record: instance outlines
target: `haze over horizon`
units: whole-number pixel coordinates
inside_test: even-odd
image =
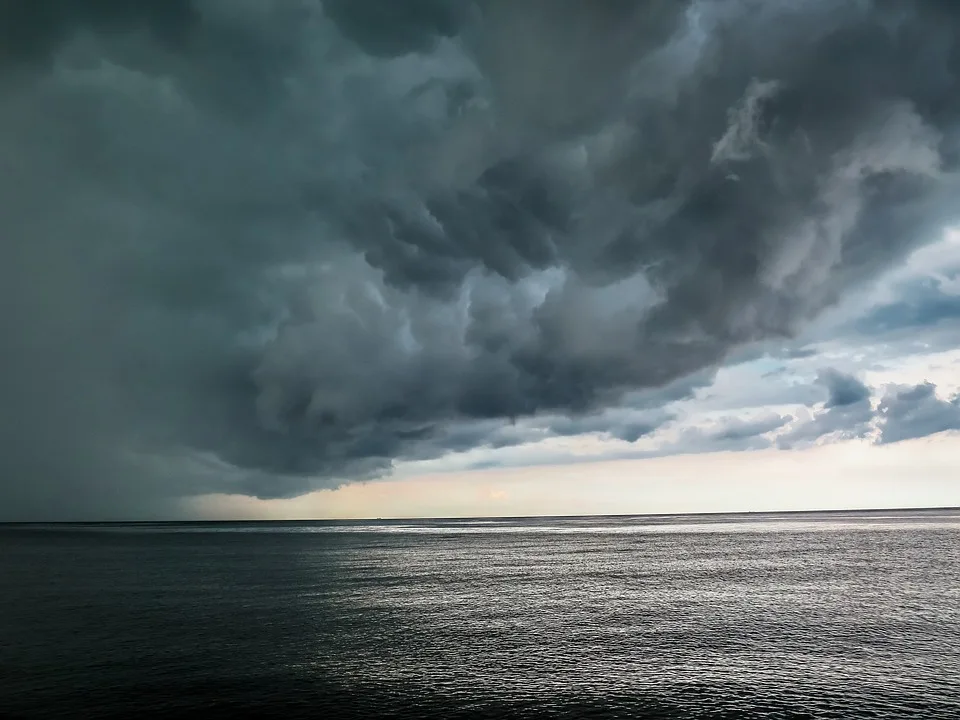
[[[38,0],[0,5],[0,415],[0,520],[31,520],[560,515],[960,506],[960,84],[960,5],[927,0],[652,0],[645,2],[550,0],[169,0],[162,2]]]

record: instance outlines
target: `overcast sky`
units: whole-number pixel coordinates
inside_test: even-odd
[[[960,505],[960,309],[960,5],[929,0],[589,0],[166,0],[37,0],[0,6],[0,451],[0,520],[565,514]]]

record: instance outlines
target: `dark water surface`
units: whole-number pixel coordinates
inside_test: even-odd
[[[205,716],[453,718],[960,718],[960,512],[936,511],[744,516],[602,518],[346,523],[0,526],[0,715],[7,717],[174,717],[197,710]]]

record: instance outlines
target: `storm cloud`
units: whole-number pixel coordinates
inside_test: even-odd
[[[617,408],[713,370],[731,353],[761,341],[791,337],[820,313],[955,222],[960,121],[960,6],[931,0],[683,1],[544,0],[414,1],[205,0],[127,3],[116,0],[25,0],[0,6],[0,298],[2,302],[0,505],[10,517],[144,512],[182,494],[225,491],[277,498],[388,472],[394,462],[511,440],[510,423],[587,424],[610,415],[608,433],[631,441],[667,420],[652,409],[648,422],[626,425]]]

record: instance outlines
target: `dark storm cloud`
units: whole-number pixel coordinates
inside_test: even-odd
[[[941,432],[960,429],[960,395],[945,400],[937,396],[934,383],[926,382],[915,386],[905,386],[892,389],[883,398],[878,409],[880,434],[879,442],[883,444],[924,437]]]
[[[828,368],[819,373],[817,380],[828,392],[828,398],[823,407],[829,409],[846,407],[869,400],[871,396],[870,388],[855,376],[844,373],[832,368]]]
[[[30,62],[45,62],[58,46],[80,29],[104,33],[144,30],[158,41],[175,44],[182,39],[197,18],[191,0],[165,0],[161,2],[132,2],[124,0],[8,0],[0,6],[0,61],[8,68]]]
[[[826,400],[815,410],[812,418],[795,425],[777,438],[777,446],[783,449],[807,446],[827,437],[833,440],[847,440],[865,437],[871,431],[874,412],[871,401],[871,390],[858,378],[829,367],[819,373],[816,382],[826,393]]]
[[[0,390],[4,429],[1,505],[10,516],[144,511],[164,496],[226,490],[276,497],[387,471],[393,461],[510,440],[509,422],[569,415],[580,423],[694,373],[707,373],[732,352],[753,342],[788,337],[850,289],[866,282],[954,219],[960,107],[960,9],[952,3],[886,0],[576,2],[569,0],[446,2],[223,0],[153,3],[26,0],[3,4],[0,94],[0,296],[4,308]],[[643,424],[605,428],[629,440],[646,432]],[[481,433],[444,441],[460,425]]]

